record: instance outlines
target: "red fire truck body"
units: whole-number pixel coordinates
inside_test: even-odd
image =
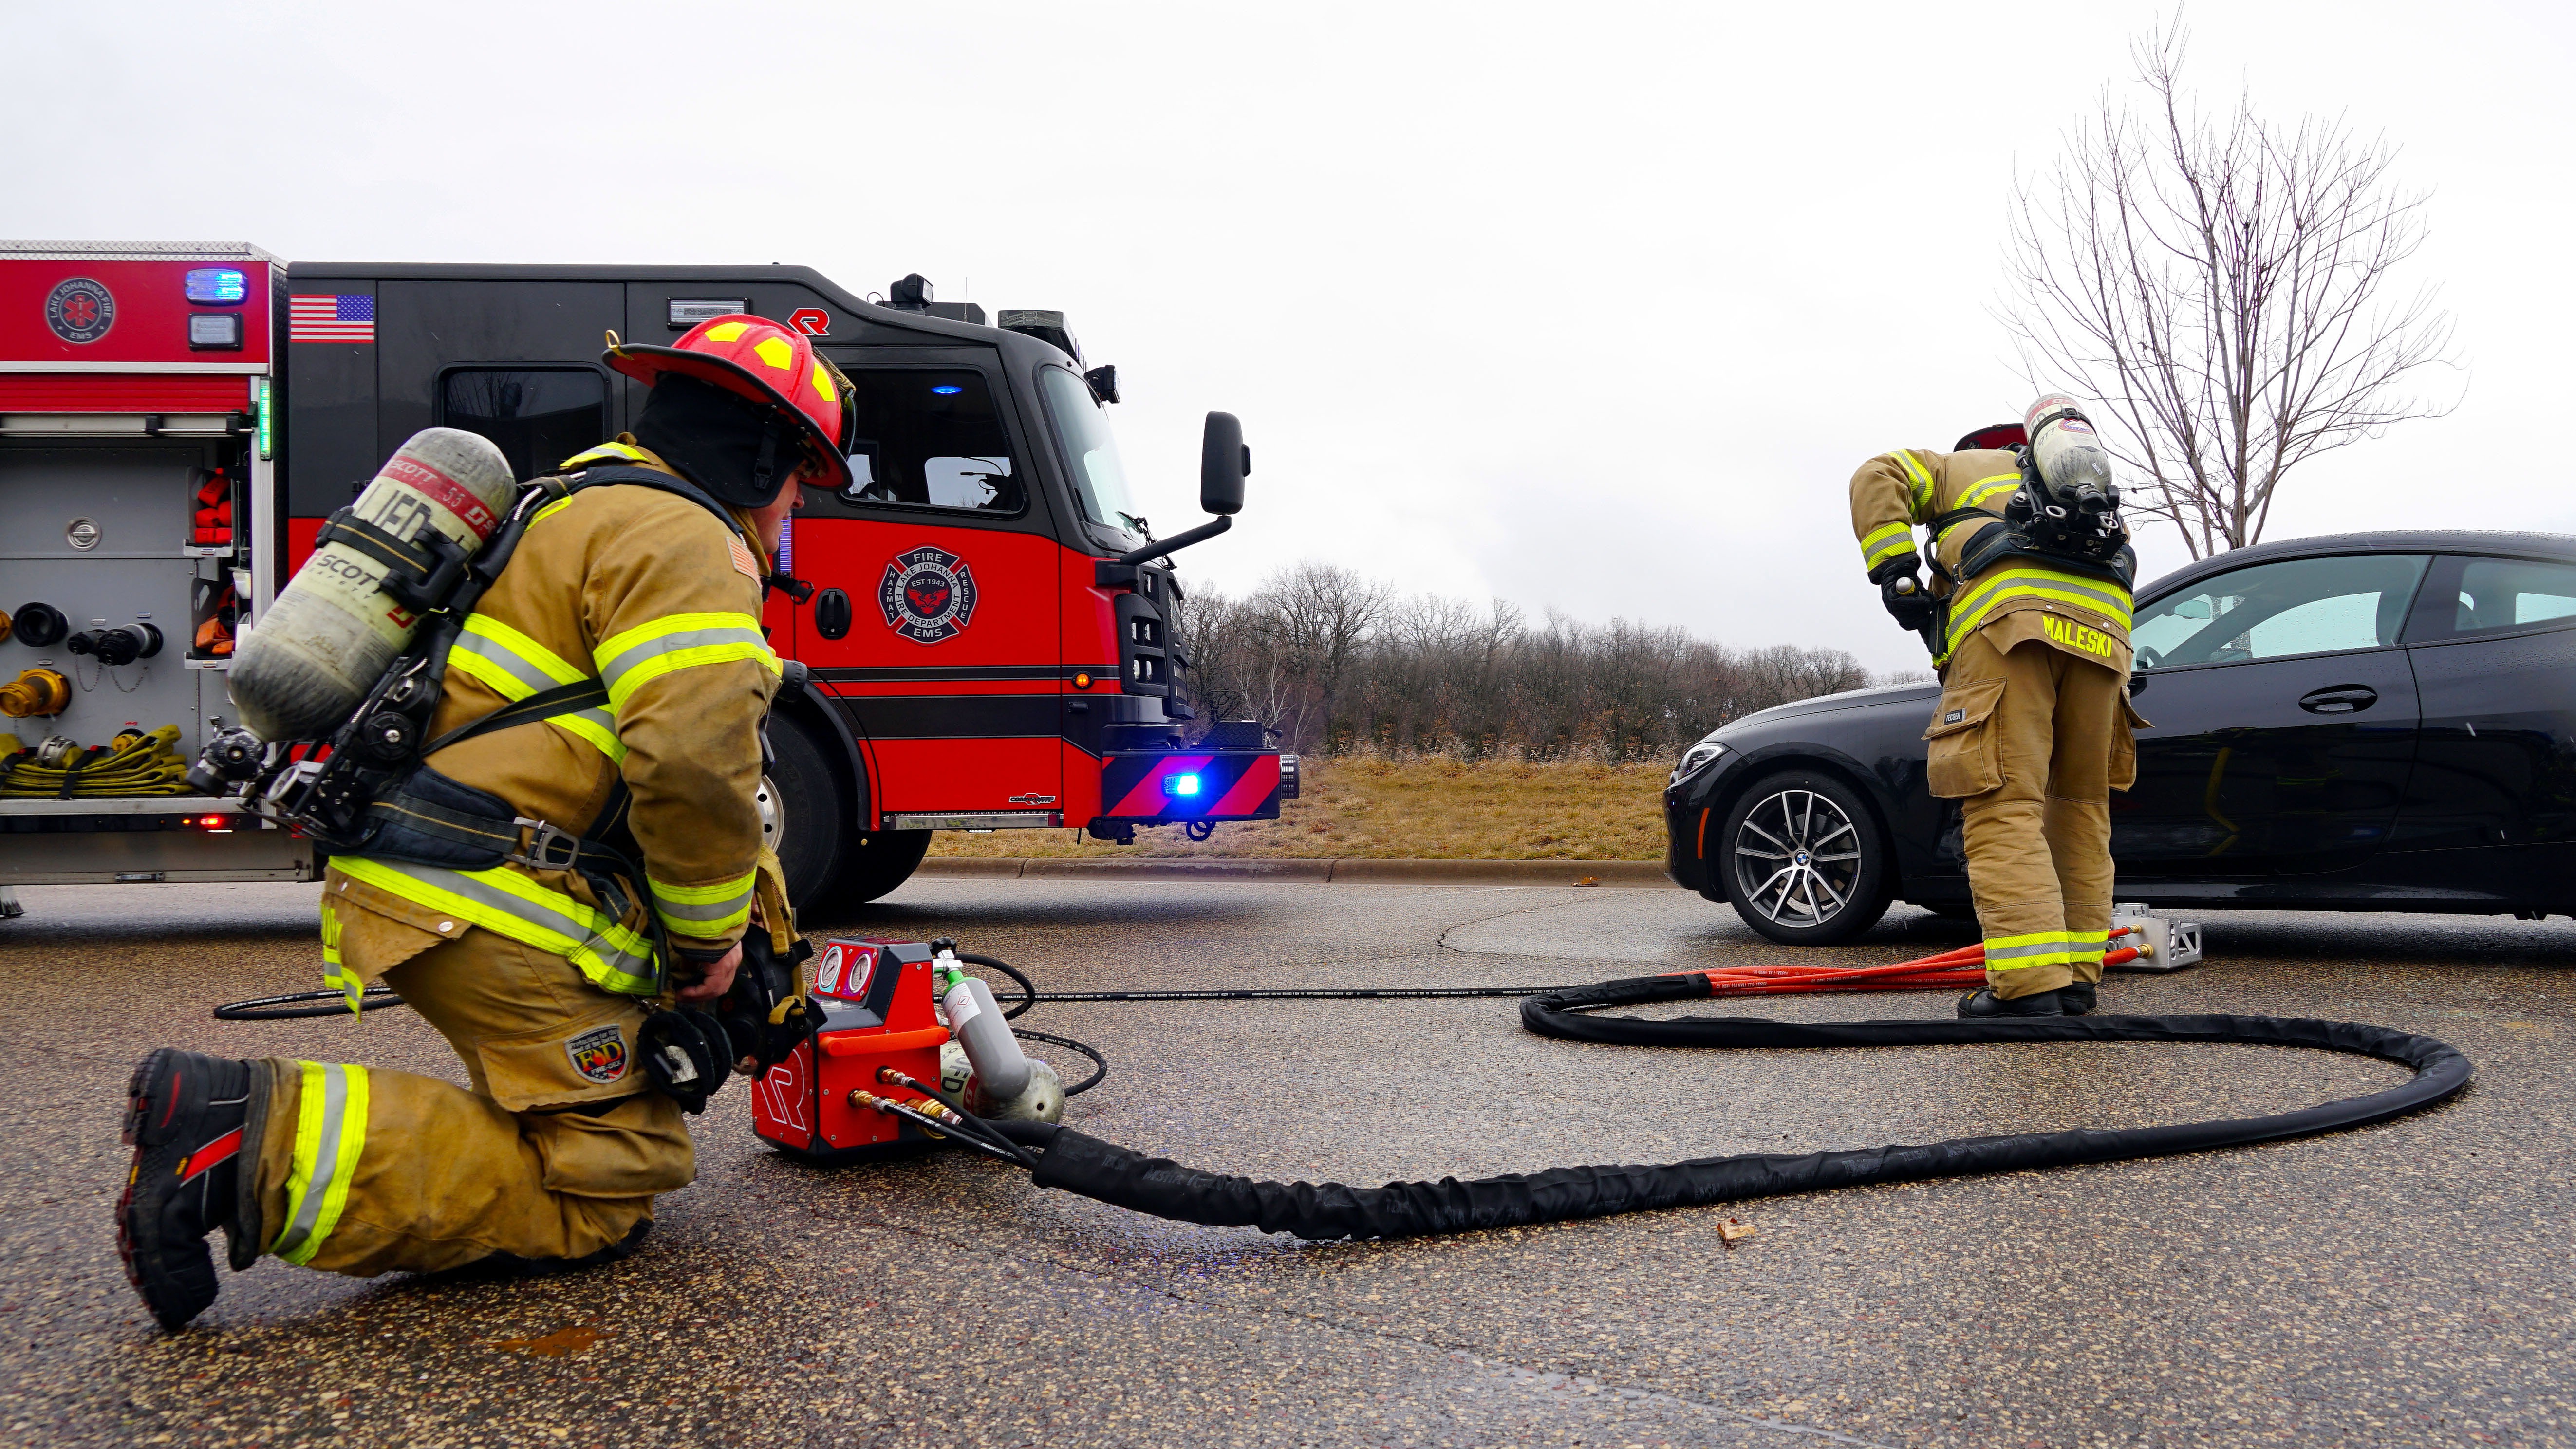
[[[643,389],[598,364],[604,332],[662,341],[722,311],[749,311],[799,327],[851,377],[859,408],[848,490],[810,490],[781,541],[782,563],[813,595],[770,594],[764,620],[779,654],[807,666],[772,718],[765,813],[798,896],[842,905],[879,896],[910,875],[934,831],[1070,827],[1127,840],[1137,825],[1274,818],[1297,773],[1251,722],[1217,722],[1191,741],[1170,634],[1180,590],[1129,497],[1106,420],[1115,372],[1084,366],[1061,316],[934,303],[914,278],[871,305],[804,267],[642,268],[292,264],[245,246],[0,242],[0,607],[19,621],[0,649],[0,721],[30,751],[51,737],[94,748],[125,728],[178,727],[177,754],[189,760],[230,708],[222,687],[232,639],[255,623],[311,549],[316,532],[403,439],[424,426],[460,427],[492,438],[527,478],[632,425]],[[312,878],[319,866],[304,843],[205,795],[106,795],[50,784],[42,792],[0,779],[0,886],[66,881]],[[89,634],[143,624],[159,631],[158,652],[112,665]],[[1239,502],[1240,474],[1211,465],[1205,499],[1227,513]]]

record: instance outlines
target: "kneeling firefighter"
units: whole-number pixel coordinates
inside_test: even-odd
[[[136,1070],[125,1127],[135,1160],[118,1227],[127,1274],[164,1327],[181,1328],[217,1295],[206,1235],[223,1229],[236,1271],[263,1255],[348,1275],[447,1269],[489,1258],[522,1268],[624,1257],[649,1227],[655,1197],[693,1180],[694,1155],[684,1119],[736,1062],[714,1020],[694,1007],[727,994],[752,926],[783,952],[794,929],[754,799],[763,765],[759,728],[783,669],[758,626],[769,553],[802,483],[845,484],[846,383],[797,331],[738,314],[703,323],[672,347],[611,345],[605,363],[651,387],[632,433],[566,461],[550,502],[523,493],[524,532],[455,634],[418,768],[369,808],[371,836],[331,860],[320,909],[326,973],[356,1008],[364,980],[381,977],[446,1038],[464,1064],[472,1089],[400,1071],[279,1059],[236,1061],[163,1047]],[[660,1090],[675,1030],[681,1078],[697,1090]]]
[[[2107,455],[2074,401],[2052,394],[2033,403],[2020,428],[2000,424],[1963,438],[1954,451],[1898,450],[1865,462],[1850,481],[1852,517],[1870,579],[1899,623],[1924,635],[1945,686],[1926,736],[1930,794],[1960,800],[1968,872],[1985,951],[1986,985],[1959,1001],[1961,1017],[2080,1015],[2094,1006],[2114,903],[2108,795],[2134,783],[2136,715],[2128,702],[2130,593],[2135,567]],[[1914,528],[1928,527],[1934,586],[1925,591]]]

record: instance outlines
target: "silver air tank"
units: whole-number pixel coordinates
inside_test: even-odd
[[[2026,410],[2024,426],[2035,466],[2045,487],[2062,506],[2075,507],[2079,502],[2097,508],[2117,509],[2118,499],[2110,458],[2078,403],[2067,395],[2052,393],[2041,396]]]
[[[315,739],[333,732],[355,709],[416,631],[419,616],[386,590],[387,564],[343,541],[323,543],[240,642],[229,677],[230,692],[244,726],[265,741]],[[513,470],[497,447],[479,434],[434,427],[416,434],[387,461],[347,513],[430,565],[437,557],[427,538],[433,533],[469,556],[498,529],[517,492]]]

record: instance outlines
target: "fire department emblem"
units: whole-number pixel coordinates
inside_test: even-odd
[[[61,281],[48,295],[45,306],[47,322],[53,333],[64,341],[76,344],[93,343],[108,333],[114,323],[116,306],[113,296],[103,284],[87,278],[76,277]]]
[[[586,1080],[600,1084],[613,1083],[621,1079],[627,1067],[628,1054],[621,1028],[613,1024],[586,1031],[568,1040],[565,1046],[574,1069]]]
[[[881,583],[880,603],[887,625],[902,636],[924,645],[938,644],[960,633],[970,622],[977,599],[977,588],[969,567],[956,555],[928,545],[899,554],[888,566]]]

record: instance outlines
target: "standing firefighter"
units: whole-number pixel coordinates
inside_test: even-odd
[[[2074,402],[2051,394],[2032,405],[2020,430],[2006,425],[1971,434],[1950,454],[1904,449],[1871,459],[1851,479],[1852,519],[1870,577],[1898,622],[1926,637],[1945,686],[1926,737],[1930,793],[1960,800],[1969,875],[1985,951],[1987,984],[1957,1005],[1961,1017],[2080,1015],[2094,1006],[2114,901],[2107,794],[2135,780],[2134,714],[2126,694],[2134,562],[2106,455]],[[1918,575],[1917,526],[1929,528],[1935,585],[1927,594]]]
[[[732,1061],[721,1029],[693,1006],[723,996],[741,964],[747,928],[783,948],[793,927],[759,823],[760,724],[783,670],[758,627],[767,555],[802,481],[844,483],[845,385],[799,333],[739,314],[703,323],[672,347],[611,346],[606,364],[653,387],[633,432],[572,459],[455,639],[421,767],[371,811],[388,821],[357,853],[333,856],[320,913],[327,974],[355,1005],[364,980],[380,976],[445,1037],[463,1061],[472,1089],[393,1070],[277,1059],[234,1061],[163,1047],[135,1071],[125,1132],[136,1153],[118,1225],[127,1274],[164,1327],[181,1328],[217,1295],[206,1235],[221,1227],[236,1271],[266,1254],[350,1275],[439,1270],[487,1259],[523,1266],[577,1264],[625,1256],[649,1228],[655,1196],[692,1181],[695,1161],[684,1121]],[[707,1063],[693,1090],[660,1090],[673,1031],[686,1056]]]

